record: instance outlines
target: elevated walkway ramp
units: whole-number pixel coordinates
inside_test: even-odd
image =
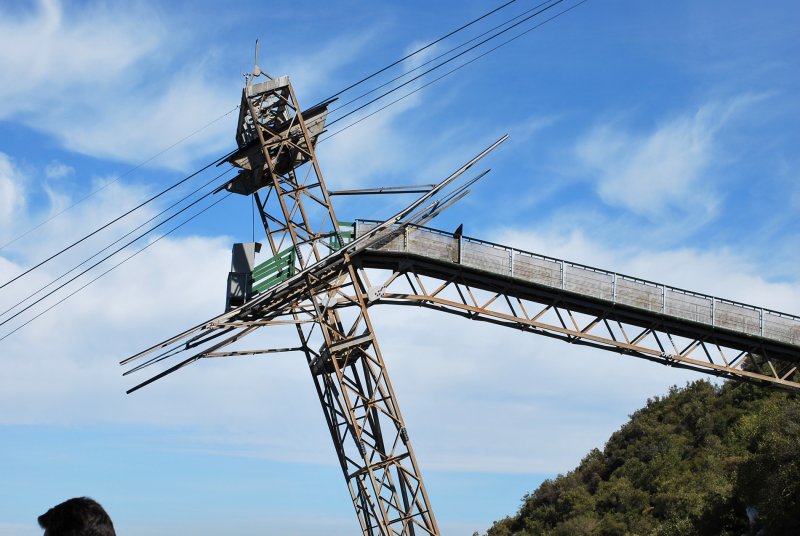
[[[413,301],[417,304],[463,315],[509,325],[519,322],[533,329],[542,328],[572,342],[602,346],[613,346],[612,350],[648,358],[726,376],[733,370],[737,376],[751,368],[743,363],[751,354],[800,365],[800,317],[712,296],[497,244],[425,227],[408,227],[399,235],[375,244],[358,255],[357,261],[362,267],[391,270],[395,275],[411,273],[493,292],[502,296],[528,300],[551,307],[593,316],[593,321],[586,325],[563,319],[553,325],[537,325],[533,315],[517,312],[491,315],[491,309],[470,300],[443,300],[439,291],[435,294],[418,288],[411,292],[391,293],[391,284],[383,284],[376,302]],[[780,381],[788,379],[798,371],[795,365],[778,370],[771,362],[766,373]],[[645,330],[634,335],[613,330],[608,320],[639,327]],[[375,221],[359,220],[354,227],[356,237],[375,226]],[[688,348],[675,346],[672,336],[688,338],[694,346]],[[650,338],[653,352],[640,353],[645,338]],[[597,325],[606,324],[606,335],[595,336]]]

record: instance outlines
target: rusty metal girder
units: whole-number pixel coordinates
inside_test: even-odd
[[[305,355],[362,531],[366,535],[440,534],[438,529],[403,420],[372,327],[365,299],[358,293],[353,269],[346,254],[333,286],[320,287],[317,275],[306,271],[303,301],[291,307],[291,314]],[[330,236],[342,245],[338,222],[313,148],[322,126],[318,121],[307,125],[287,77],[244,89],[243,101],[248,111],[239,131],[245,136],[250,128],[254,131],[253,144],[257,139],[264,164],[249,172],[256,174],[253,183],[269,185],[265,201],[255,193],[271,249],[277,255],[286,239],[294,248],[301,273],[330,254]],[[346,296],[356,313],[348,317],[328,306],[335,296]],[[355,290],[348,295],[342,292],[346,287]],[[267,204],[272,193],[277,203]],[[269,221],[279,224],[274,230],[270,228]],[[244,331],[257,328],[249,325]]]

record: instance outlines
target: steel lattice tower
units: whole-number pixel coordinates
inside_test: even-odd
[[[317,273],[305,273],[305,290],[283,314],[290,311],[308,363],[351,498],[364,534],[440,534],[371,322],[364,294],[365,287],[345,252],[342,266],[320,286]],[[228,160],[243,170],[229,188],[255,197],[272,254],[277,257],[287,244],[296,257],[297,270],[302,272],[322,260],[343,243],[336,215],[313,149],[327,113],[324,104],[302,113],[288,76],[248,86],[243,91],[237,138],[241,149]],[[346,296],[354,305],[345,316],[330,302],[338,296]],[[251,319],[253,329],[264,319],[255,313]],[[263,200],[258,190],[264,188],[267,192]]]

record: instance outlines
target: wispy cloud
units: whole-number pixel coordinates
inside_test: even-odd
[[[54,137],[68,149],[85,154],[134,163],[139,163],[209,122],[234,106],[238,80],[228,86],[208,77],[201,71],[202,59],[195,57],[188,66],[177,62],[176,55],[184,48],[176,40],[179,33],[172,33],[157,12],[142,5],[63,4],[58,0],[42,0],[31,13],[0,12],[0,68],[5,74],[0,93],[0,118],[19,122]],[[227,125],[214,125],[172,151],[156,164],[183,169],[197,158],[219,150],[227,141]]]
[[[56,180],[72,175],[76,171],[73,167],[63,163],[55,161],[53,161],[45,167],[44,171],[46,178]]]
[[[713,216],[719,202],[721,178],[714,160],[721,156],[720,139],[729,121],[764,96],[744,95],[730,100],[705,104],[693,112],[671,117],[648,132],[635,132],[614,121],[598,125],[582,137],[575,146],[575,154],[595,184],[598,195],[609,205],[623,208],[651,219],[689,215],[697,220],[706,221]]]
[[[0,240],[5,240],[12,227],[12,223],[17,219],[19,214],[25,206],[25,191],[24,187],[25,179],[24,175],[14,164],[9,156],[4,153],[0,152],[0,226],[3,230],[0,233]]]
[[[233,113],[225,120],[217,120],[237,106],[241,89],[240,72],[231,77],[231,69],[224,67],[228,57],[217,48],[199,47],[195,41],[199,36],[190,32],[172,31],[175,14],[147,4],[92,4],[81,6],[59,0],[41,0],[31,12],[0,11],[0,68],[6,75],[0,91],[0,118],[18,122],[56,138],[66,149],[88,155],[138,164],[188,136],[192,136],[149,164],[183,170],[209,155],[217,156],[233,145]],[[374,28],[334,38],[304,55],[283,51],[277,54],[262,43],[261,66],[275,76],[290,71],[302,95],[316,95],[344,65],[351,63],[375,36]]]
[[[256,359],[207,360],[129,397],[122,394],[136,379],[122,378],[116,360],[221,311],[230,251],[226,238],[194,237],[165,241],[3,343],[4,374],[0,380],[0,406],[17,409],[0,414],[0,423],[136,423],[182,427],[192,438],[189,443],[206,452],[310,463],[335,464],[305,363],[301,355]],[[373,308],[373,319],[420,462],[430,470],[547,473],[569,469],[591,447],[599,446],[648,397],[701,375],[496,327],[416,308]],[[773,283],[759,276],[758,266],[728,249],[701,251],[687,248],[661,251],[604,245],[575,230],[518,228],[494,231],[488,239],[776,309],[789,309],[800,300],[800,282]],[[138,200],[144,193],[119,186],[106,198],[99,196],[72,216],[71,226],[112,213],[120,199]],[[244,345],[291,346],[296,333],[265,330]],[[30,288],[42,285],[50,274],[39,274],[28,283]],[[20,267],[0,264],[3,277]]]
[[[5,12],[0,20],[0,66],[4,73],[4,83],[0,89],[0,117],[17,117],[26,113],[45,114],[54,106],[58,109],[76,93],[85,92],[95,95],[100,90],[112,86],[139,61],[156,51],[166,34],[166,29],[151,20],[144,24],[137,24],[136,18],[124,13],[95,5],[76,12],[66,13],[59,0],[41,0],[31,14]],[[3,11],[12,10],[8,5]]]

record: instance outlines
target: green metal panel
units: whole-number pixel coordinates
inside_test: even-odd
[[[292,277],[296,272],[296,254],[293,247],[289,247],[268,260],[256,266],[253,271],[252,276],[253,281],[252,294],[256,295]],[[339,222],[339,233],[345,245],[354,239],[355,222]],[[343,244],[339,244],[337,236],[331,236],[329,243],[332,252],[341,248]]]
[[[293,246],[282,251],[272,258],[256,266],[253,272],[252,277],[253,281],[252,294],[255,295],[276,285],[288,279],[295,274],[296,269],[295,262],[296,256]]]
[[[330,251],[336,251],[346,244],[350,242],[354,239],[355,222],[338,222],[339,230],[339,234],[344,242],[344,244],[339,244],[336,236],[331,236],[329,243]]]

